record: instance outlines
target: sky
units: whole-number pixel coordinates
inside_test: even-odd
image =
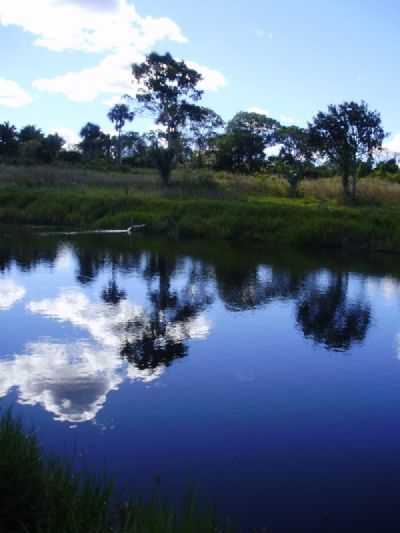
[[[386,142],[389,149],[400,152],[400,69],[396,66],[400,51],[400,6],[398,0],[217,0],[193,2],[179,0],[0,0],[0,122],[7,120],[19,127],[33,123],[48,133],[57,131],[71,143],[77,141],[80,128],[88,121],[100,124],[106,132],[113,128],[107,117],[108,110],[124,93],[134,94],[130,64],[142,61],[149,51],[170,52],[177,58],[184,60],[203,74],[204,104],[214,109],[227,121],[240,110],[263,112],[285,124],[306,125],[318,111],[345,100],[365,100],[370,107],[381,112],[384,127],[391,135]],[[151,127],[150,119],[140,118],[130,128],[141,131]]]

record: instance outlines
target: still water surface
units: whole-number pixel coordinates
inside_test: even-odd
[[[12,405],[29,426],[33,424],[45,449],[73,459],[81,468],[111,473],[122,490],[150,493],[158,476],[164,493],[176,499],[191,483],[225,515],[243,526],[266,526],[271,531],[399,531],[400,446],[400,259],[381,256],[362,261],[354,258],[298,256],[198,244],[147,241],[123,235],[67,237],[2,237],[0,248],[0,406]]]

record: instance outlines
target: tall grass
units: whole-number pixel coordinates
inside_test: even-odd
[[[400,183],[377,177],[367,177],[359,180],[357,189],[359,203],[370,205],[400,205]],[[321,201],[330,201],[339,204],[343,204],[343,191],[340,177],[326,178],[314,180],[306,180],[301,183],[300,188],[300,194],[305,198],[312,198]]]
[[[396,207],[347,207],[305,198],[293,199],[261,196],[238,199],[226,199],[193,197],[169,197],[130,192],[115,188],[86,187],[52,188],[0,187],[0,223],[16,225],[41,225],[82,229],[122,229],[134,224],[145,224],[147,232],[178,237],[217,239],[295,248],[316,247],[333,247],[351,249],[380,250],[400,252],[400,209]]]
[[[122,229],[136,223],[145,225],[148,232],[184,237],[235,240],[278,246],[303,247],[336,247],[400,252],[400,184],[377,178],[364,178],[359,181],[359,202],[355,207],[344,206],[340,178],[305,180],[300,186],[298,198],[289,199],[287,182],[279,177],[266,174],[248,176],[202,170],[188,170],[181,168],[176,171],[170,189],[160,187],[158,176],[152,170],[138,171],[134,174],[105,174],[71,168],[43,167],[26,168],[31,182],[24,182],[24,167],[0,167],[0,223],[18,225],[45,225],[83,229]]]
[[[276,196],[285,196],[288,192],[287,182],[280,178],[266,174],[250,175],[234,174],[226,172],[215,172],[205,169],[178,168],[173,173],[170,187],[166,188],[161,185],[159,175],[155,169],[132,169],[128,171],[103,171],[69,166],[9,166],[0,164],[0,185],[16,185],[28,187],[53,187],[88,186],[113,187],[128,189],[138,192],[169,197],[186,196],[219,197],[233,198],[249,194],[266,194]]]
[[[287,181],[281,177],[262,172],[254,175],[234,174],[228,172],[180,167],[174,171],[170,187],[166,188],[161,185],[159,176],[155,169],[138,168],[121,171],[98,170],[68,166],[9,166],[0,164],[0,186],[16,185],[33,188],[42,187],[60,188],[71,187],[88,187],[117,188],[136,193],[163,197],[180,198],[196,198],[243,199],[256,196],[289,197],[289,187]],[[360,203],[391,205],[400,202],[400,182],[397,175],[391,177],[385,176],[373,176],[359,180],[358,189]],[[340,177],[311,179],[302,181],[299,187],[299,197],[338,204],[344,203]]]
[[[205,508],[201,509],[197,506],[194,496],[189,494],[179,509],[170,506],[157,496],[148,501],[133,500],[125,505],[115,505],[115,496],[110,483],[88,475],[74,473],[72,469],[60,461],[45,458],[34,434],[25,432],[21,422],[13,418],[9,411],[0,417],[0,531],[10,533],[213,533],[233,531],[232,527],[218,526],[214,513]]]

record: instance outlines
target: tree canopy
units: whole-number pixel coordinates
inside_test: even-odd
[[[116,104],[112,107],[107,116],[114,125],[118,136],[117,143],[117,155],[118,163],[121,164],[122,146],[121,140],[121,136],[122,130],[127,122],[132,122],[135,116],[134,112],[130,110],[126,104],[122,103],[120,104]]]
[[[309,126],[311,143],[322,157],[326,157],[341,172],[345,199],[356,199],[356,183],[359,165],[373,156],[375,151],[381,149],[385,134],[381,124],[381,115],[376,111],[371,111],[365,102],[358,103],[354,102],[345,102],[339,105],[330,105],[327,112],[319,112]]]
[[[222,135],[216,140],[217,158],[217,168],[250,173],[259,170],[265,162],[265,150],[270,146],[275,145],[276,136],[279,126],[279,122],[259,113],[240,112],[227,124],[226,133]]]
[[[198,86],[202,78],[201,74],[187,65],[184,61],[177,61],[168,53],[161,55],[154,52],[149,54],[144,62],[132,66],[133,76],[138,85],[138,91],[136,97],[137,103],[144,109],[151,112],[155,117],[155,123],[160,127],[157,133],[158,141],[153,143],[153,148],[155,156],[155,162],[159,170],[164,183],[168,185],[171,171],[177,160],[181,143],[181,133],[190,122],[198,123],[208,116],[196,103],[201,99],[203,92]]]

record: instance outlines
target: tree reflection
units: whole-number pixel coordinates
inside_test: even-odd
[[[58,239],[42,239],[31,234],[27,233],[21,236],[3,235],[0,241],[0,271],[3,272],[10,268],[13,263],[22,271],[29,271],[41,264],[53,265],[64,244]]]
[[[332,350],[349,350],[353,344],[362,342],[366,337],[371,321],[371,310],[365,295],[351,296],[349,289],[349,275],[344,268],[331,269],[322,284],[319,265],[296,257],[262,263],[258,257],[243,254],[230,250],[228,258],[207,252],[207,260],[184,256],[171,245],[148,244],[123,236],[93,236],[87,235],[61,239],[54,237],[33,240],[5,239],[0,248],[0,270],[6,269],[14,262],[23,271],[45,262],[52,265],[67,242],[68,250],[73,250],[77,265],[76,279],[82,286],[92,283],[101,272],[111,272],[110,280],[101,292],[102,302],[117,309],[127,297],[127,286],[122,287],[117,278],[122,274],[133,273],[145,281],[147,289],[147,304],[144,316],[127,318],[121,329],[121,356],[142,368],[156,368],[158,363],[166,364],[187,354],[188,326],[192,332],[194,322],[213,301],[212,295],[216,292],[229,311],[240,312],[259,308],[280,300],[294,303],[296,324],[289,324],[288,328],[297,326],[305,337]]]
[[[126,291],[119,288],[117,283],[115,279],[111,279],[106,287],[102,290],[102,300],[106,303],[110,305],[118,305],[122,300],[126,299]]]
[[[231,266],[226,269],[217,269],[216,274],[219,294],[226,306],[231,311],[243,311],[257,308],[277,299],[286,299],[295,298],[299,292],[304,281],[304,273],[298,273],[271,267],[262,267],[256,264],[243,264],[243,260],[242,263],[233,268]]]
[[[124,330],[128,338],[124,341],[121,351],[121,355],[141,370],[157,368],[161,364],[167,366],[174,360],[187,356],[187,340],[199,333],[195,328],[201,328],[201,323],[196,322],[199,316],[212,301],[212,297],[208,292],[204,280],[198,278],[193,268],[179,289],[171,289],[172,280],[177,270],[178,263],[176,257],[167,257],[154,252],[146,255],[146,261],[143,271],[143,277],[147,279],[150,308],[145,315],[128,321],[125,325]]]
[[[322,289],[316,284],[311,282],[307,284],[296,304],[296,319],[305,337],[334,350],[348,350],[354,342],[360,343],[365,339],[371,320],[371,310],[369,304],[360,298],[354,301],[349,301],[348,290],[349,273],[331,273],[327,289]]]
[[[296,322],[305,337],[332,350],[348,350],[353,344],[362,342],[366,337],[371,321],[371,309],[364,297],[353,298],[349,297],[349,273],[331,272],[323,283],[320,271],[297,271],[271,267],[263,274],[259,267],[247,264],[245,268],[236,267],[225,270],[220,269],[216,270],[219,294],[229,311],[240,311],[251,310],[277,300],[291,300],[295,302]]]

